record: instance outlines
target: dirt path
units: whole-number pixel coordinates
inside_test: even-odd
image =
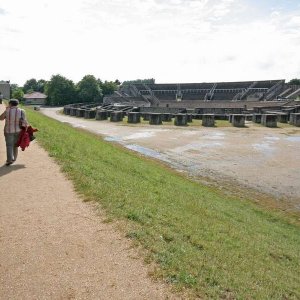
[[[9,167],[0,165],[0,187],[1,191],[0,206],[0,299],[159,299],[174,298],[163,284],[153,282],[147,274],[148,270],[139,257],[136,250],[131,248],[130,243],[114,229],[112,225],[104,223],[105,216],[91,204],[83,203],[75,193],[72,185],[60,171],[58,167],[42,148],[33,142],[28,150],[20,153],[17,163]],[[0,144],[0,158],[1,164],[5,162],[4,138],[1,133]],[[3,132],[3,122],[0,123],[0,131]],[[0,113],[5,108],[0,105]]]

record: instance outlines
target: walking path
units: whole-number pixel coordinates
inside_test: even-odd
[[[8,167],[4,165],[6,156],[4,138],[1,133],[0,144],[0,170],[0,187],[1,191],[0,204],[0,299],[167,299],[174,299],[167,286],[152,281],[148,274],[148,270],[138,255],[137,250],[132,248],[130,242],[114,229],[113,225],[102,222],[106,219],[100,209],[96,209],[96,205],[84,203],[75,192],[71,182],[66,179],[55,162],[49,157],[45,151],[34,142],[25,151],[20,153],[18,160],[15,164]],[[3,132],[3,122],[0,122],[0,131]],[[4,111],[4,106],[0,104],[0,112]]]

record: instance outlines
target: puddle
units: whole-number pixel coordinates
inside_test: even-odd
[[[121,142],[122,140],[122,138],[117,136],[109,136],[104,138],[105,141],[114,142]]]
[[[269,155],[273,153],[274,149],[275,148],[272,148],[270,144],[266,143],[261,143],[263,144],[254,144],[252,145],[254,149],[264,153],[264,154]]]
[[[139,132],[123,137],[123,140],[138,139],[147,138],[155,136],[155,133],[151,131],[146,131],[148,132]]]
[[[286,140],[293,142],[300,142],[300,136],[289,136],[291,137],[287,137]]]
[[[266,137],[265,138],[265,139],[271,141],[276,141],[281,139],[278,137],[268,136]]]
[[[186,136],[192,136],[200,133],[197,132],[195,131],[184,131],[182,134]]]
[[[199,143],[192,143],[179,147],[177,147],[171,150],[173,152],[180,153],[186,151],[192,150],[196,150],[208,148],[213,148],[222,146],[223,144],[219,142],[211,142],[201,143],[197,142]]]
[[[225,139],[225,134],[213,134],[209,136],[206,138],[213,140],[221,140]]]
[[[126,148],[137,152],[149,157],[155,158],[166,162],[170,162],[169,161],[165,156],[158,152],[154,150],[144,147],[135,144],[132,144],[128,145],[124,145]]]

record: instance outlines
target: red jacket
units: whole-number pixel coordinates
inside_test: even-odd
[[[34,138],[33,136],[33,132],[39,131],[37,129],[33,129],[30,125],[27,129],[22,129],[19,135],[19,137],[16,146],[21,148],[22,151],[24,151],[26,147],[28,147],[30,143]]]

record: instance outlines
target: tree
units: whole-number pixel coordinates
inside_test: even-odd
[[[109,95],[114,94],[112,93],[118,89],[118,85],[115,82],[111,81],[106,81],[103,83],[102,81],[100,84],[102,91],[103,95],[106,96],[104,95]]]
[[[14,89],[12,93],[12,98],[17,99],[20,101],[23,99],[24,93],[22,89],[22,88],[17,87],[17,88]]]
[[[120,86],[121,84],[121,83],[117,78],[114,82],[116,85]]]
[[[295,78],[296,79],[289,80],[291,81],[287,84],[292,85],[300,85],[300,79]]]
[[[74,85],[73,81],[70,80],[58,74],[52,76],[50,81],[46,84],[45,88],[45,92],[48,96],[47,100],[47,104],[50,105],[63,105],[72,103],[77,102],[75,85]]]
[[[151,79],[140,79],[125,81],[124,80],[123,85],[136,84],[155,84],[155,79],[153,78],[149,78]]]
[[[28,93],[33,91],[37,91],[38,89],[38,84],[36,79],[32,78],[32,79],[26,81],[23,87],[23,89],[24,93]]]
[[[10,85],[10,95],[12,95],[14,91],[15,90],[19,88],[18,84],[13,84],[15,83],[11,84]]]
[[[101,101],[102,99],[102,92],[100,87],[99,82],[93,75],[87,75],[82,78],[82,80],[77,84],[77,88],[78,98],[79,98],[81,102],[94,102]]]
[[[45,87],[45,86],[47,82],[46,80],[40,79],[39,81],[38,79],[37,85],[37,89],[36,91],[43,93],[44,93]]]

